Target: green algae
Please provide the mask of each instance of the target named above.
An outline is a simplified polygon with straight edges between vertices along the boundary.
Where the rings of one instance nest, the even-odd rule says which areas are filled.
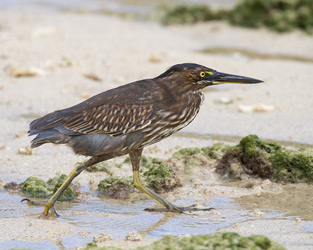
[[[198,235],[183,237],[165,236],[161,239],[156,241],[149,245],[145,246],[137,247],[136,250],[200,250],[204,249],[211,250],[222,250],[226,249],[235,250],[247,250],[245,249],[254,250],[284,250],[285,248],[275,242],[270,240],[266,237],[261,235],[254,235],[246,237],[240,236],[239,234],[231,232],[220,232],[216,233],[207,235]],[[121,248],[109,247],[97,248],[94,244],[84,249],[86,250],[116,250]]]
[[[59,189],[66,179],[67,177],[67,175],[63,174],[63,175],[49,179],[47,183],[48,184],[52,186],[54,186],[53,189],[53,194]],[[71,185],[69,185],[64,191],[62,194],[58,199],[60,201],[69,201],[74,199],[76,194],[76,192],[75,191]]]
[[[313,4],[311,0],[243,0],[237,4],[233,10],[229,14],[229,21],[233,24],[252,28],[267,27],[272,30],[282,32],[291,31],[298,28],[308,33],[313,33]]]
[[[46,184],[42,179],[35,177],[30,177],[26,179],[22,186],[22,190],[26,195],[26,196],[30,197],[43,198],[47,198],[49,195],[49,191]]]
[[[165,25],[182,24],[193,24],[199,22],[209,21],[212,20],[217,19],[217,15],[216,14],[209,6],[201,4],[196,4],[198,5],[189,5],[167,6],[162,6],[160,11],[163,12],[162,18],[161,19],[161,23]]]
[[[143,169],[149,169],[151,165],[156,164],[161,164],[166,161],[161,159],[152,157],[147,157],[143,155],[142,154],[140,161],[140,170],[142,173]],[[124,164],[131,164],[131,162],[130,157],[126,157],[125,161],[124,159]]]
[[[311,183],[313,180],[313,151],[309,149],[300,149],[296,151],[281,148],[274,154],[269,158],[274,167],[274,178],[279,181],[296,183],[299,182],[304,182]]]
[[[184,148],[174,153],[171,157],[172,161],[181,161],[184,168],[184,173],[187,174],[191,174],[193,170],[197,168],[198,167],[204,167],[215,160],[222,157],[222,156],[230,146],[226,145],[222,143],[217,143],[212,146],[205,147],[201,148],[194,147],[188,148]]]
[[[119,165],[117,164],[113,164],[113,165],[105,161],[104,162],[100,162],[91,166],[86,169],[89,172],[104,172],[110,174],[112,172],[112,168],[115,167],[119,167]]]
[[[139,250],[144,250],[148,249],[155,250],[163,250],[194,249],[210,249],[214,250],[233,249],[237,249],[266,250],[264,249],[273,250],[283,250],[284,248],[278,244],[270,240],[266,237],[261,235],[254,235],[247,237],[243,237],[236,233],[221,232],[207,235],[196,235],[189,237],[180,237],[166,236],[150,245],[137,248]]]
[[[165,25],[182,24],[191,24],[214,20],[225,20],[232,24],[252,28],[266,27],[274,31],[283,32],[291,31],[295,29],[299,29],[310,34],[313,34],[313,4],[311,0],[242,0],[235,5],[231,10],[212,10],[208,5],[198,4],[187,4],[172,6],[164,6],[157,10],[161,13],[159,18],[161,23]]]
[[[98,191],[103,194],[110,197],[117,199],[126,199],[128,198],[130,193],[134,191],[134,187],[132,183],[132,179],[131,177],[127,178],[123,177],[122,178],[116,177],[109,177],[105,179],[100,181],[98,185]]]
[[[299,182],[313,182],[313,152],[309,149],[289,150],[282,147],[275,143],[270,143],[262,141],[255,135],[250,135],[243,138],[238,145],[229,148],[218,162],[216,166],[216,171],[222,175],[231,178],[239,179],[246,175],[269,179],[281,182],[290,182],[294,183]]]
[[[167,192],[174,189],[175,188],[181,186],[180,180],[178,178],[171,167],[166,164],[162,163],[160,164],[152,164],[147,171],[144,172],[143,177],[144,175],[144,180],[148,187],[152,188],[154,191],[158,193]]]
[[[180,180],[176,175],[172,168],[167,161],[157,158],[142,156],[140,162],[140,170],[141,180],[142,184],[151,188],[158,193],[167,192],[177,187],[181,186]],[[118,199],[125,199],[129,197],[130,193],[135,191],[133,184],[132,176],[126,177],[109,177],[101,181],[98,185],[98,191],[103,194],[110,197]],[[123,163],[125,164],[130,164],[130,160],[128,156]]]
[[[172,157],[177,159],[179,158],[191,156],[201,153],[201,149],[200,149],[196,147],[191,147],[193,148],[184,148],[179,150],[178,152],[174,153]]]
[[[43,198],[47,198],[54,194],[57,190],[63,183],[67,177],[66,175],[60,175],[62,176],[52,178],[47,181],[47,183],[46,183],[41,179],[37,177],[30,177],[25,180],[22,184],[22,192],[28,197]],[[70,186],[67,187],[67,188],[59,198],[58,200],[61,201],[67,201],[71,200],[75,197],[76,193],[74,189]]]
[[[82,249],[85,250],[124,250],[121,248],[111,246],[105,247],[98,247],[96,243],[88,243],[86,248]]]
[[[158,193],[168,192],[182,185],[177,175],[178,171],[181,171],[188,176],[192,176],[193,171],[200,167],[204,168],[210,166],[216,166],[216,172],[229,179],[239,179],[251,177],[261,178],[281,182],[305,182],[309,183],[313,181],[313,151],[308,149],[290,150],[282,147],[276,143],[262,141],[255,135],[250,135],[241,139],[238,145],[232,146],[221,143],[217,143],[211,146],[199,148],[195,147],[189,148],[184,148],[176,152],[167,160],[143,156],[140,161],[141,166],[140,170],[141,180],[142,184],[149,187]],[[99,191],[114,198],[128,198],[130,193],[135,191],[132,182],[132,177],[125,178],[109,177],[99,184]],[[123,164],[130,164],[130,159],[127,157]]]
[[[202,155],[209,159],[216,159],[221,158],[221,157],[227,150],[230,146],[226,145],[223,143],[216,143],[211,146],[204,147],[200,148],[195,147],[187,148],[183,148],[173,154],[172,158],[179,159],[180,159],[192,156],[201,155]]]
[[[212,145],[214,146],[210,146],[201,148],[201,154],[210,159],[220,159],[223,155],[230,147],[230,146],[223,143],[216,143]]]

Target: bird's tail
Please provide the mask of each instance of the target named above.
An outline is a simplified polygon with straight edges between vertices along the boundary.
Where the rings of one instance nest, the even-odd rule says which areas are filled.
[[[56,111],[46,115],[31,122],[28,133],[29,136],[36,135],[36,136],[31,142],[31,146],[32,148],[40,146],[43,144],[47,143],[64,144],[68,142],[70,136],[76,135],[81,133],[70,130],[64,127],[62,123],[65,116],[64,113],[65,110],[59,110],[61,111]]]

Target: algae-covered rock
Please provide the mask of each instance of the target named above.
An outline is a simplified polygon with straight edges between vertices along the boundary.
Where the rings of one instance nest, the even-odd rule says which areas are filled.
[[[121,248],[111,246],[103,247],[98,247],[96,243],[88,243],[86,247],[87,248],[82,249],[85,250],[124,250]]]
[[[48,180],[47,184],[51,186],[54,186],[52,190],[54,194],[60,187],[66,179],[67,177],[68,176],[64,174],[58,177],[55,177],[51,179]],[[70,184],[64,191],[60,197],[59,196],[58,201],[68,201],[73,200],[76,194],[76,193],[72,186]]]
[[[236,178],[240,179],[243,175],[251,175],[262,178],[267,178],[275,181],[294,182],[313,182],[313,154],[312,150],[305,149],[295,150],[290,150],[283,148],[275,143],[268,143],[261,140],[255,135],[250,135],[243,138],[238,145],[229,148],[219,161],[216,167],[216,171],[222,175],[231,178]]]
[[[151,165],[156,164],[161,164],[165,162],[164,160],[158,158],[150,157],[149,157],[142,155],[140,161],[140,170],[147,168],[150,168]],[[124,163],[129,164],[131,164],[131,161],[129,157],[127,157],[124,161]]]
[[[234,9],[230,11],[228,17],[230,22],[233,24],[249,27],[261,27],[265,26],[273,30],[282,32],[286,31],[290,31],[297,28],[304,30],[305,32],[312,33],[313,29],[313,5],[311,0],[243,0],[236,5]]]
[[[214,11],[207,5],[199,4],[195,5],[190,5],[168,6],[169,7],[163,6],[161,10],[163,14],[162,16],[161,14],[161,23],[165,25],[182,24],[193,24],[199,22],[207,21],[217,19],[218,17]]]
[[[180,180],[179,179],[174,172],[171,167],[170,167],[166,164],[152,164],[148,170],[144,172],[144,180],[146,184],[156,192],[159,193],[163,192],[167,192],[177,187],[181,186]]]
[[[160,193],[165,192],[172,190],[176,187],[181,186],[180,181],[170,166],[163,160],[157,158],[142,156],[140,162],[141,183],[146,186],[150,187],[156,192]],[[131,176],[127,178],[109,177],[99,182],[98,189],[99,192],[116,199],[125,199],[129,197],[130,193],[134,192],[135,188],[133,185],[133,180]],[[124,164],[130,164],[130,160],[128,156],[124,162]]]
[[[4,189],[11,192],[19,192],[23,189],[21,188],[25,185],[23,183],[19,183],[19,184],[15,182],[8,182],[10,183],[5,183],[3,186]]]
[[[270,160],[274,167],[274,176],[275,180],[287,182],[294,182],[292,183],[301,182],[307,182],[309,183],[313,181],[313,151],[309,149],[301,149],[296,151],[280,148],[276,153],[271,155]]]
[[[240,236],[239,234],[230,232],[228,233],[217,233],[206,235],[197,235],[189,237],[181,237],[165,236],[160,240],[156,241],[152,244],[147,246],[139,247],[138,246],[137,250],[170,250],[199,249],[218,250],[231,249],[244,250],[248,249],[253,250],[283,250],[284,248],[278,244],[274,242],[269,240],[267,237],[259,235],[255,235],[247,237]]]
[[[172,157],[175,158],[179,159],[179,158],[191,156],[201,153],[201,152],[200,148],[194,147],[190,148],[183,148],[178,151],[174,153]]]
[[[223,143],[216,143],[212,146],[210,146],[201,148],[201,152],[204,156],[209,158],[210,159],[217,159],[221,158],[226,151],[230,148],[230,146]]]
[[[110,177],[101,181],[98,185],[98,190],[99,192],[116,199],[125,199],[129,197],[130,193],[134,191],[134,187],[132,183],[132,179],[131,177],[127,178]]]
[[[49,196],[49,192],[45,183],[42,179],[35,177],[28,177],[23,184],[22,189],[22,191],[27,195],[25,196],[31,197],[42,198],[46,198]]]
[[[89,172],[105,172],[109,174],[112,172],[112,168],[114,167],[118,167],[118,165],[116,164],[112,164],[114,165],[107,163],[109,162],[103,161],[105,162],[100,162],[91,166],[86,169]]]
[[[45,183],[42,179],[35,177],[30,177],[23,182],[22,185],[22,192],[26,194],[25,195],[29,197],[42,198],[47,198],[51,196],[61,186],[67,177],[66,175],[60,175],[62,176],[52,178],[47,181],[47,183]],[[67,187],[67,188],[59,198],[58,201],[67,201],[71,200],[75,197],[76,193],[74,189],[70,186]]]
[[[275,31],[284,32],[291,31],[295,29],[300,29],[308,33],[313,33],[313,7],[312,0],[243,0],[238,2],[235,7],[229,10],[213,10],[207,5],[200,4],[188,5],[164,6],[158,10],[161,14],[159,18],[162,24],[168,25],[177,24],[190,24],[213,20],[226,20],[232,24],[246,27],[255,28],[266,27]]]

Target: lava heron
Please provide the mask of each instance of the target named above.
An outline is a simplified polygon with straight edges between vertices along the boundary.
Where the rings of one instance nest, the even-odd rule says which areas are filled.
[[[249,84],[263,82],[257,79],[222,73],[207,67],[192,63],[176,64],[156,78],[137,81],[109,90],[94,96],[76,105],[69,108],[53,112],[31,122],[29,131],[29,135],[36,135],[31,146],[34,148],[46,143],[65,144],[71,147],[76,154],[92,157],[90,159],[74,168],[62,185],[45,204],[44,215],[48,216],[50,208],[52,214],[57,215],[54,206],[56,201],[76,176],[89,167],[97,163],[119,156],[129,154],[131,160],[133,173],[133,182],[136,187],[163,205],[164,209],[149,209],[155,211],[165,211],[180,212],[199,209],[192,206],[186,207],[179,207],[169,202],[153,191],[141,184],[139,177],[139,165],[142,152],[144,147],[155,143],[167,137],[188,125],[197,115],[204,96],[200,90],[208,86],[227,83],[236,83]],[[25,198],[30,206],[35,203]]]

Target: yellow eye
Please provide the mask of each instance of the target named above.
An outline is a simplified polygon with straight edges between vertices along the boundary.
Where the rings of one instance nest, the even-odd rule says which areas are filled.
[[[200,77],[204,77],[205,76],[205,72],[200,72]]]

